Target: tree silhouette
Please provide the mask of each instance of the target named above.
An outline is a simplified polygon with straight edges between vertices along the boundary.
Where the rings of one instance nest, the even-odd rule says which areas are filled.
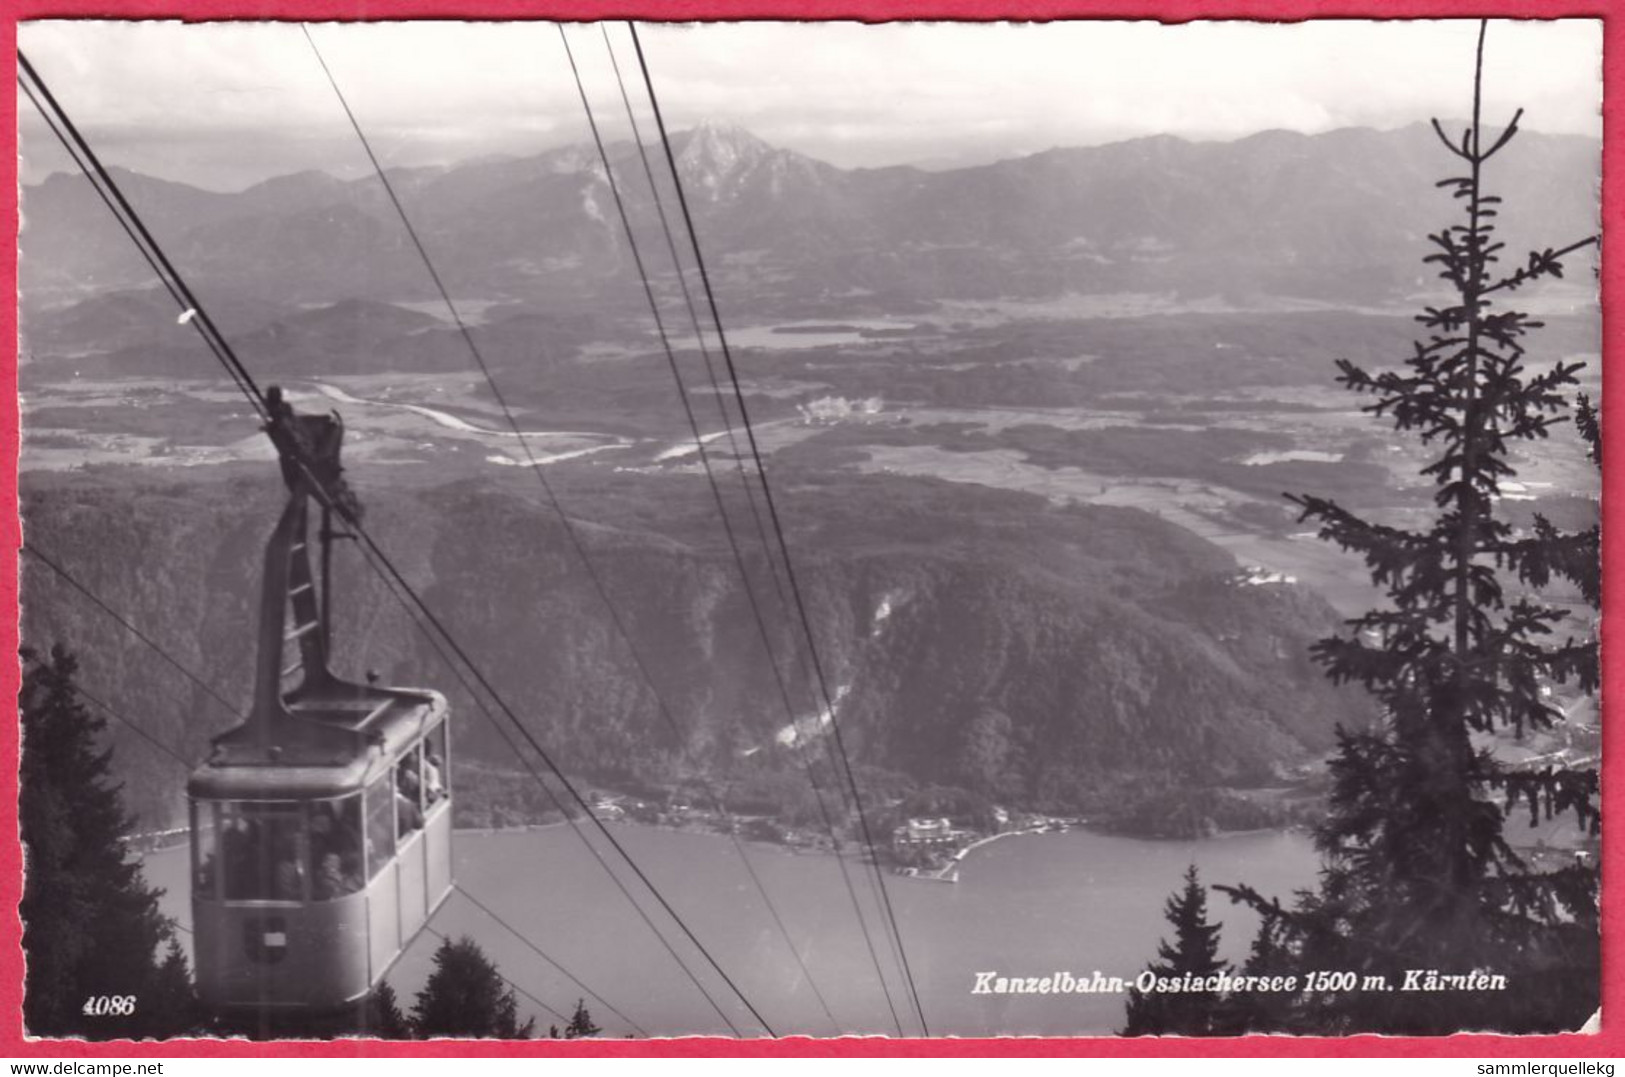
[[[75,684],[78,662],[59,644],[44,661],[25,648],[21,653],[26,667],[18,700],[23,746],[19,770],[19,814],[27,868],[20,910],[27,965],[23,1010],[27,1030],[34,1035],[102,1039],[171,1037],[194,1029],[197,1011],[185,958],[174,944],[172,925],[158,912],[159,891],[148,887],[123,838],[134,825],[110,776],[112,752],[97,747],[107,723],[87,710]],[[159,965],[156,954],[165,941],[171,944],[169,956]],[[134,998],[128,1007],[106,1001]]]
[[[533,1033],[534,1019],[519,1025],[516,995],[472,938],[465,936],[457,940],[443,939],[433,958],[434,969],[424,987],[417,996],[411,1019],[413,1033],[421,1037],[528,1039]]]
[[[166,1030],[157,1035],[178,1035],[205,1030],[208,1019],[197,996],[188,961],[177,940],[171,936],[164,958],[158,965],[147,992],[138,1000],[139,1009],[144,1011],[144,1019],[151,1028]]]
[[[391,985],[386,981],[380,983],[363,1003],[360,1034],[385,1039],[408,1039],[412,1037],[412,1026],[399,1007],[396,995]]]
[[[1316,837],[1325,862],[1320,887],[1289,909],[1245,886],[1229,891],[1262,912],[1271,943],[1257,960],[1280,971],[1345,970],[1382,977],[1394,990],[1310,991],[1272,1015],[1252,1014],[1253,1027],[1424,1034],[1483,1027],[1511,1033],[1576,1029],[1597,1006],[1599,962],[1596,868],[1582,863],[1544,871],[1525,862],[1506,840],[1507,819],[1521,803],[1532,821],[1569,812],[1592,835],[1598,828],[1596,770],[1558,765],[1514,770],[1495,758],[1493,738],[1548,730],[1564,716],[1550,696],[1553,684],[1595,691],[1599,665],[1594,637],[1553,639],[1569,613],[1535,593],[1556,575],[1572,579],[1594,600],[1597,532],[1562,533],[1542,518],[1525,533],[1496,510],[1503,482],[1517,475],[1515,451],[1562,424],[1580,363],[1532,369],[1523,338],[1541,325],[1524,313],[1494,306],[1508,293],[1542,278],[1562,276],[1562,258],[1596,241],[1533,252],[1514,272],[1498,276],[1500,199],[1485,190],[1484,167],[1516,137],[1521,110],[1498,136],[1484,129],[1480,109],[1485,29],[1480,25],[1471,124],[1454,140],[1436,120],[1433,127],[1465,173],[1440,182],[1459,203],[1463,219],[1429,238],[1435,250],[1426,258],[1454,292],[1451,302],[1418,315],[1425,334],[1401,368],[1372,373],[1342,359],[1339,383],[1375,400],[1364,409],[1435,450],[1421,474],[1436,486],[1432,523],[1415,529],[1359,518],[1327,498],[1292,497],[1323,538],[1361,556],[1389,603],[1349,622],[1349,634],[1320,641],[1313,651],[1333,681],[1360,683],[1382,703],[1386,722],[1374,731],[1339,732],[1329,816]],[[1402,991],[1409,969],[1506,975],[1506,990]]]
[[[584,1004],[584,999],[579,999],[570,1021],[563,1032],[563,1038],[569,1039],[584,1038],[589,1038],[599,1035],[603,1030],[593,1022],[589,1012]]]
[[[1208,922],[1206,889],[1200,882],[1194,863],[1186,871],[1184,888],[1167,898],[1165,916],[1174,929],[1174,941],[1161,940],[1158,950],[1160,960],[1147,967],[1160,978],[1207,977],[1227,970],[1228,964],[1218,958],[1220,925]],[[1127,1003],[1127,1022],[1123,1034],[1128,1036],[1170,1034],[1197,1036],[1221,1032],[1222,996],[1215,992],[1144,993],[1131,987]]]

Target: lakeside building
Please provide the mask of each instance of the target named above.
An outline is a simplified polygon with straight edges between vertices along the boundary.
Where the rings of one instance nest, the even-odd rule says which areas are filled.
[[[965,836],[964,832],[955,830],[947,818],[911,818],[903,825],[893,829],[893,845],[902,848],[930,848],[954,845]]]

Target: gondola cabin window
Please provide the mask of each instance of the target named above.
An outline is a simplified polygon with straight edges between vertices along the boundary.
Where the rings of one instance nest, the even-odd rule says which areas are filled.
[[[394,768],[397,838],[402,844],[423,828],[428,817],[449,798],[449,775],[447,765],[447,724],[440,721],[418,741],[405,750]]]
[[[235,901],[326,901],[358,891],[362,887],[361,824],[360,795],[306,804],[295,802],[195,802],[192,807],[195,844],[194,880],[199,896]]]
[[[217,873],[223,886],[223,898],[228,901],[278,901],[297,902],[306,900],[307,868],[307,848],[302,806],[297,802],[227,802],[197,805],[200,816],[208,820],[210,843],[218,846],[199,867],[199,878],[211,883]]]
[[[368,879],[373,878],[390,862],[395,852],[396,797],[392,791],[392,776],[386,773],[372,783],[366,791],[366,838]]]
[[[199,897],[229,901],[328,901],[358,892],[396,856],[401,846],[424,827],[426,819],[449,799],[446,723],[440,722],[421,739],[405,749],[395,764],[372,781],[365,794],[306,801],[193,801],[194,887]]]
[[[216,884],[219,868],[219,853],[214,804],[194,802],[190,805],[191,815],[193,888],[195,893],[206,898],[217,898]]]
[[[361,796],[354,795],[331,801],[317,801],[310,805],[309,849],[313,897],[316,901],[330,900],[359,891],[364,883],[361,832]]]
[[[404,840],[411,834],[421,829],[424,821],[422,778],[422,744],[413,745],[404,755],[396,767],[397,811],[400,838]]]
[[[450,773],[446,762],[448,758],[447,745],[447,723],[441,722],[428,733],[424,742],[423,774],[424,810],[426,814],[450,794]]]

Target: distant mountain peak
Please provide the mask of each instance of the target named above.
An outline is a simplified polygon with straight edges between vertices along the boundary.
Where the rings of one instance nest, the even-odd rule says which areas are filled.
[[[673,149],[685,183],[701,198],[710,202],[730,201],[749,192],[770,192],[770,197],[782,197],[790,188],[806,189],[808,184],[816,186],[838,171],[797,151],[771,145],[744,127],[709,120],[672,137]]]
[[[732,124],[707,120],[673,137],[674,148],[681,166],[698,172],[722,178],[775,152],[775,148],[745,128]]]
[[[734,279],[742,301],[771,309],[853,295],[853,308],[954,298],[1132,293],[1259,295],[1373,303],[1418,287],[1418,253],[1451,205],[1434,184],[1452,165],[1429,127],[1345,129],[1310,136],[1274,130],[1231,141],[1192,141],[1168,135],[1042,153],[945,171],[842,169],[733,125],[710,121],[671,135],[685,197],[714,245],[752,267]],[[286,306],[356,296],[380,300],[425,298],[423,275],[398,256],[401,237],[372,178],[346,182],[306,172],[230,195],[131,175],[126,188],[156,234],[164,235],[210,285]],[[468,296],[512,297],[522,274],[571,302],[597,302],[599,282],[624,271],[606,170],[589,142],[519,159],[390,174],[412,199],[416,226],[456,269]],[[72,303],[95,291],[147,284],[151,274],[81,177],[59,174],[23,192],[25,299],[37,308]],[[1497,192],[1509,200],[1502,238],[1524,250],[1595,230],[1598,140],[1529,134],[1532,143],[1497,162]],[[652,209],[635,144],[607,147],[635,210]],[[387,310],[372,314],[394,326],[401,317]]]
[[[297,187],[328,188],[342,186],[344,181],[327,172],[316,169],[306,169],[297,172],[275,176],[247,188],[241,193],[278,188],[293,188]]]
[[[765,148],[772,148],[765,141],[744,126],[734,123],[707,118],[680,134],[717,141],[739,144],[751,144]]]

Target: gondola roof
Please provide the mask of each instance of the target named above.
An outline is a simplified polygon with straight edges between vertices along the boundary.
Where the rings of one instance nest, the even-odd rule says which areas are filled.
[[[320,688],[297,690],[286,697],[286,719],[274,723],[275,737],[267,741],[253,722],[246,722],[217,737],[209,758],[193,775],[187,788],[193,797],[231,799],[269,799],[338,796],[362,788],[393,761],[405,747],[446,712],[446,701],[439,693],[426,690],[366,687],[334,681]]]

